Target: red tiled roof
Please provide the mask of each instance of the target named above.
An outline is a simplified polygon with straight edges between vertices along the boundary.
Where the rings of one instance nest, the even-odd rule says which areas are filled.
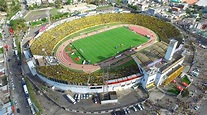
[[[183,2],[186,2],[188,4],[194,4],[198,2],[198,0],[183,0]]]

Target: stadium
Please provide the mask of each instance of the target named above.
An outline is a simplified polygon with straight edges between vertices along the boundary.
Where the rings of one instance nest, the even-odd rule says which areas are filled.
[[[155,85],[159,85],[171,81],[168,79],[173,79],[178,73],[174,75],[177,71],[173,68],[178,68],[180,73],[182,63],[184,58],[183,56],[177,56],[173,57],[173,54],[182,48],[176,45],[181,43],[182,37],[178,29],[169,23],[159,19],[141,14],[121,13],[115,14],[99,14],[92,16],[88,16],[83,18],[79,17],[77,19],[70,21],[65,21],[58,25],[52,25],[46,30],[33,39],[29,43],[32,57],[27,55],[30,53],[25,53],[26,58],[33,58],[27,62],[32,73],[49,84],[61,89],[79,93],[92,92],[97,92],[114,91],[131,87],[136,84],[140,83],[145,88]],[[163,68],[163,74],[158,75],[160,68]],[[169,78],[165,77],[168,73]],[[168,48],[169,41],[170,43]]]

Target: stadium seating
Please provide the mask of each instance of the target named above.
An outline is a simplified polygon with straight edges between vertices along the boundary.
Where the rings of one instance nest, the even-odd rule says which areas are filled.
[[[106,24],[111,23],[118,23],[129,24],[140,25],[150,29],[156,33],[161,41],[168,42],[170,38],[173,38],[181,42],[181,35],[178,29],[177,29],[169,23],[166,22],[157,18],[144,15],[140,14],[120,13],[118,14],[101,14],[87,17],[78,19],[73,21],[63,23],[63,24],[59,25],[52,29],[47,31],[44,33],[32,43],[32,45],[30,48],[33,55],[53,55],[53,50],[59,42],[75,32],[85,29],[89,27]],[[66,81],[69,83],[76,84],[80,83],[85,85],[88,80],[88,75],[84,73],[76,72],[70,70],[59,65],[57,66],[51,66],[39,67],[37,68],[39,72],[39,73],[43,74],[49,78],[53,78]],[[101,75],[96,73],[95,75],[94,73],[89,76],[93,76],[90,80],[90,84],[95,83],[102,84],[102,80]],[[114,76],[114,78],[123,77],[124,74],[117,72]],[[54,70],[59,70],[58,74],[53,71]],[[45,51],[42,50],[45,49]],[[53,68],[55,69],[50,69]]]

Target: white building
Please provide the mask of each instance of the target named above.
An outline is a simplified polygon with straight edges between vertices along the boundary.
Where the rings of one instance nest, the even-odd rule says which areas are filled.
[[[163,44],[160,42],[155,45],[151,46],[153,47],[145,50],[147,51],[142,51],[145,53],[138,53],[132,56],[133,58],[136,62],[140,70],[141,74],[143,74],[143,77],[141,81],[143,87],[147,89],[151,87],[152,86],[158,86],[162,84],[166,85],[171,81],[174,79],[182,72],[183,68],[182,64],[184,60],[184,58],[179,51],[178,55],[176,52],[177,52],[183,47],[180,47],[176,49],[177,43],[177,41],[175,40],[171,40],[167,49],[166,45],[167,47],[167,45],[163,43]]]
[[[55,3],[56,0],[48,0],[48,3]]]
[[[26,0],[26,4],[29,6],[33,5],[34,4],[41,5],[42,4],[42,0]]]

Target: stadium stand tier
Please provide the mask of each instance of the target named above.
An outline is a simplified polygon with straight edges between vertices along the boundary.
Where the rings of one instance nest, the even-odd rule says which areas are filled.
[[[140,14],[120,13],[118,14],[101,14],[82,18],[68,22],[66,22],[60,25],[56,26],[56,27],[45,32],[32,43],[30,48],[33,55],[53,55],[55,47],[60,43],[60,41],[77,32],[81,30],[95,26],[107,24],[112,23],[117,23],[130,24],[143,26],[150,29],[155,32],[158,36],[159,40],[168,43],[170,38],[171,39],[177,39],[180,44],[182,40],[182,37],[178,29],[169,23],[154,17],[144,15]],[[75,72],[67,68],[60,65],[55,65],[57,66],[47,66],[37,67],[38,72],[43,75],[52,80],[68,84],[68,83],[73,84],[81,85],[86,84],[92,84],[94,83],[101,84],[103,83],[102,78],[100,73],[95,73],[89,74],[91,75],[81,72]],[[116,76],[115,73],[112,78],[108,79],[113,79],[121,77],[125,77],[122,75],[127,75],[117,72]]]

